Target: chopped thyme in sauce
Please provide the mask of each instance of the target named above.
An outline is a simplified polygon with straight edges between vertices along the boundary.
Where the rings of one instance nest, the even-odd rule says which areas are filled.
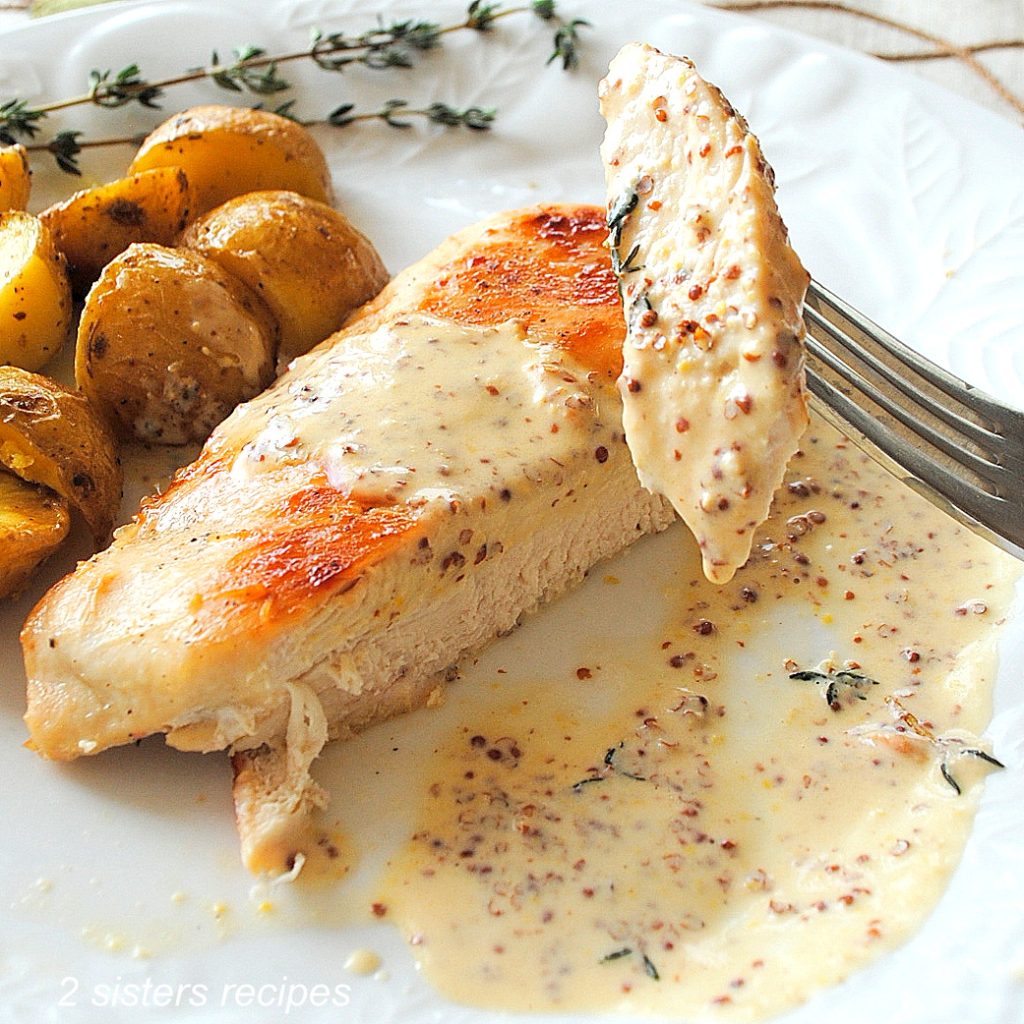
[[[854,670],[844,669],[827,671],[809,670],[801,670],[790,673],[789,679],[799,681],[809,681],[817,684],[826,683],[825,700],[831,710],[837,713],[843,709],[839,696],[839,686],[848,686],[858,700],[868,700],[866,695],[858,688],[869,685],[878,686],[878,681]]]

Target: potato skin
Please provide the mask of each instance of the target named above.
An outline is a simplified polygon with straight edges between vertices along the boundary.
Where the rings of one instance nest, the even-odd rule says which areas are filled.
[[[27,209],[31,188],[31,175],[27,152],[24,146],[17,144],[5,146],[0,144],[0,212],[10,210],[23,211]]]
[[[28,370],[38,370],[56,354],[69,336],[72,312],[70,284],[65,259],[56,247],[49,231],[36,216],[20,211],[0,212],[0,364],[14,364]]]
[[[324,155],[310,133],[295,122],[270,112],[218,105],[193,107],[173,116],[156,128],[143,142],[129,169],[132,174],[160,166],[174,165],[183,168],[194,189],[196,215],[204,213],[228,199],[249,191],[272,189],[289,189],[326,203],[333,201],[330,175]]]
[[[21,591],[39,565],[55,551],[67,536],[70,528],[70,518],[67,502],[48,489],[24,481],[8,472],[0,471],[0,600],[15,595]]]
[[[277,319],[281,329],[280,356],[287,358],[302,354],[340,328],[347,314],[377,294],[388,280],[388,274],[371,242],[340,213],[325,204],[289,191],[253,192],[227,201],[191,224],[180,237],[181,245],[203,254],[258,292]]]
[[[79,388],[104,411],[121,435],[171,445],[202,440],[236,405],[260,392],[272,379],[277,340],[277,325],[260,298],[214,263],[197,253],[145,243],[133,245],[108,264],[86,298],[78,331],[75,372]]]
[[[82,394],[72,391],[50,379],[15,367],[0,367],[0,466],[26,481],[45,486],[69,502],[83,517],[98,544],[107,540],[120,507],[122,474],[114,439],[107,425]]]
[[[50,230],[55,244],[64,254],[68,262],[73,291],[76,295],[83,296],[108,262],[136,241],[170,245],[188,222],[193,203],[192,191],[184,171],[179,167],[159,167],[79,192],[42,212],[39,217]]]

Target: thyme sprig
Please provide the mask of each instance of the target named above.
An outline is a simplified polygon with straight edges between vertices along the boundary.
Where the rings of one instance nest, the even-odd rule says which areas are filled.
[[[408,20],[383,23],[358,34],[314,32],[308,48],[274,55],[254,45],[234,50],[229,63],[214,50],[207,66],[192,68],[182,74],[153,81],[146,80],[135,62],[119,70],[92,70],[86,93],[34,107],[16,97],[0,105],[0,144],[34,140],[51,113],[82,105],[92,105],[110,109],[134,104],[159,109],[159,101],[172,86],[206,80],[229,92],[273,96],[289,90],[293,84],[280,74],[280,65],[308,59],[324,71],[341,72],[354,63],[375,70],[413,67],[422,53],[441,47],[444,37],[461,31],[490,32],[498,20],[527,13],[556,26],[549,63],[559,60],[564,70],[571,70],[579,64],[579,29],[589,24],[582,19],[562,19],[555,0],[537,0],[504,9],[499,3],[471,0],[462,20],[448,24]],[[415,109],[405,101],[393,100],[377,113],[355,114],[350,104],[340,106],[323,122],[338,125],[379,118],[393,127],[406,127],[408,116],[417,116],[442,125],[485,131],[494,120],[494,110],[481,107],[456,108],[440,101]],[[78,174],[77,156],[83,149],[132,142],[135,136],[83,141],[81,132],[63,131],[50,140],[27,147],[34,152],[48,152],[63,171]]]
[[[139,66],[133,63],[114,74],[111,70],[100,71],[94,68],[90,73],[88,98],[90,102],[98,106],[110,109],[121,107],[136,102],[145,107],[159,110],[159,105],[154,101],[161,96],[163,91],[160,86],[151,84],[141,79]]]
[[[600,769],[591,769],[595,774],[584,778],[573,784],[572,789],[578,794],[584,786],[605,781],[611,776],[616,775],[638,781],[649,781],[646,776],[631,772],[619,766],[615,759],[618,752],[624,748],[624,741],[620,741],[618,745],[607,749]]]
[[[464,127],[476,131],[489,130],[496,117],[496,109],[473,106],[465,108],[457,108],[442,102],[435,102],[424,108],[413,108],[407,100],[395,99],[386,102],[379,111],[356,113],[354,104],[344,104],[335,109],[326,119],[326,123],[336,127],[342,127],[361,121],[380,120],[391,127],[403,129],[411,126],[410,117],[422,117],[433,123],[449,127]]]
[[[960,737],[936,735],[933,730],[923,723],[895,697],[887,696],[885,700],[895,719],[895,725],[888,728],[901,734],[915,737],[932,745],[941,755],[939,764],[940,774],[958,796],[962,794],[962,788],[950,770],[950,762],[966,757],[973,757],[1001,770],[1005,765],[992,755],[978,747],[968,746]]]
[[[362,112],[357,111],[354,104],[342,104],[323,120],[301,121],[292,114],[293,101],[279,105],[271,111],[308,127],[322,125],[345,127],[354,123],[378,120],[394,128],[404,129],[412,126],[411,118],[420,118],[450,128],[464,127],[474,131],[489,131],[496,117],[496,108],[469,107],[461,109],[442,102],[435,102],[424,108],[412,107],[407,100],[394,99],[386,102],[380,110]],[[65,131],[59,133],[47,142],[29,144],[25,147],[28,152],[46,152],[53,156],[59,168],[70,175],[81,175],[77,160],[79,153],[85,149],[123,145],[139,146],[145,137],[144,133],[92,140],[81,140],[81,132]],[[262,104],[255,109],[264,109]]]
[[[848,669],[826,671],[812,670],[802,670],[790,673],[789,679],[799,681],[809,681],[817,684],[826,683],[825,700],[831,710],[835,712],[841,711],[842,705],[839,696],[840,686],[848,686],[859,700],[867,700],[867,695],[859,691],[862,686],[878,685],[878,681],[861,673]]]
[[[607,223],[609,234],[607,242],[610,252],[612,268],[617,277],[620,297],[624,299],[622,281],[623,275],[637,272],[644,267],[634,263],[639,253],[639,245],[635,244],[629,251],[624,261],[621,254],[622,235],[625,225],[639,204],[639,194],[638,189],[632,188],[624,191],[608,210]]]
[[[548,64],[560,60],[564,71],[574,70],[578,66],[579,58],[579,43],[578,28],[591,25],[586,20],[577,18],[560,25],[555,34],[554,41],[554,50],[548,60]]]
[[[598,963],[602,964],[612,962],[632,955],[634,951],[631,947],[624,947],[613,951],[600,958]],[[654,963],[646,953],[641,953],[641,960],[644,972],[648,977],[655,981],[660,981],[660,975]]]

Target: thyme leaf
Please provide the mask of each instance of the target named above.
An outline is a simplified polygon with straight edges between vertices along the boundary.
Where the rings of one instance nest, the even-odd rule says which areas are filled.
[[[629,252],[625,260],[623,261],[618,248],[611,249],[611,259],[613,270],[617,275],[621,276],[628,273],[634,273],[643,269],[643,264],[637,265],[633,263],[639,253],[639,244],[635,244]]]
[[[77,158],[82,148],[78,141],[78,139],[82,133],[74,131],[61,131],[47,145],[47,151],[52,154],[59,168],[66,173],[77,176],[81,176],[81,171],[78,165]]]
[[[114,74],[109,69],[102,72],[94,68],[89,75],[89,101],[98,106],[106,108],[116,108],[124,106],[134,101],[145,107],[152,109],[159,109],[159,105],[154,101],[163,94],[163,90],[159,84],[152,84],[141,78],[139,66],[133,63]]]
[[[233,50],[235,60],[229,65],[221,65],[218,52],[212,51],[210,64],[206,70],[207,75],[216,85],[227,90],[240,93],[247,90],[258,95],[272,95],[291,89],[291,83],[279,75],[277,61],[265,63],[259,60],[267,55],[265,49],[253,46]],[[192,69],[200,72],[204,69]]]
[[[628,947],[624,947],[603,956],[598,962],[603,963],[611,962],[628,956],[632,954],[633,950]]]
[[[944,761],[940,763],[940,772],[945,780],[954,790],[958,796],[962,794],[962,790],[960,785],[952,775],[946,762]]]
[[[980,759],[993,766],[1002,769],[1006,768],[1005,764],[995,757],[980,749],[976,748],[967,748],[962,751],[962,756],[971,756]]]
[[[972,756],[1000,769],[1006,768],[1004,764],[993,756],[978,748],[963,748],[955,752],[958,757]],[[940,763],[940,771],[944,779],[955,791],[958,796],[962,794],[962,789],[950,770],[948,760],[943,759]]]
[[[481,0],[472,0],[468,7],[466,22],[467,26],[478,31],[488,31],[492,28],[501,4],[493,3],[485,3]]]
[[[433,123],[449,127],[465,127],[474,131],[488,131],[496,118],[496,108],[471,107],[458,108],[442,102],[435,102],[424,108],[413,108],[407,100],[393,99],[388,101],[377,111],[358,113],[353,103],[343,104],[333,110],[326,119],[326,123],[336,127],[344,127],[359,121],[380,120],[391,127],[403,129],[411,126],[410,117],[422,117]]]
[[[15,99],[6,102],[0,106],[0,142],[6,145],[12,145],[16,143],[19,136],[30,139],[35,137],[40,128],[38,122],[46,116],[44,112],[29,107],[25,101]]]
[[[582,27],[589,27],[591,23],[578,17],[568,22],[562,23],[555,32],[553,46],[553,51],[548,59],[548,64],[560,60],[563,71],[575,70],[579,62],[579,44],[578,29]]]
[[[842,706],[839,696],[840,685],[850,687],[858,699],[867,700],[866,695],[860,691],[860,687],[867,685],[878,685],[878,681],[861,673],[845,669],[836,671],[802,670],[790,673],[789,679],[799,681],[809,681],[817,684],[826,683],[825,700],[831,710],[835,712],[841,711]]]
[[[637,781],[649,781],[646,777],[626,770],[618,766],[615,762],[615,758],[618,752],[624,748],[624,741],[620,741],[619,745],[608,748],[604,756],[601,769],[595,769],[598,773],[580,780],[573,784],[572,789],[579,794],[583,786],[605,781],[613,775],[617,775]]]
[[[610,209],[607,218],[607,226],[610,234],[609,245],[617,248],[621,242],[622,232],[626,221],[639,203],[639,193],[632,189],[622,193]]]
[[[612,962],[630,956],[634,952],[632,948],[628,947],[623,947],[607,954],[599,959],[598,963],[601,964]],[[660,975],[656,967],[653,962],[646,953],[641,953],[642,963],[645,974],[653,980],[660,981]]]
[[[651,978],[656,981],[660,980],[660,976],[654,964],[645,952],[642,956],[645,973]]]

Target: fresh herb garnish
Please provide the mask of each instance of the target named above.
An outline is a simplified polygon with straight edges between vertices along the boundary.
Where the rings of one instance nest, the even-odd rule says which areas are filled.
[[[553,51],[548,62],[559,60],[566,71],[578,64],[579,29],[589,23],[581,19],[563,20],[554,0],[534,0],[527,4],[503,8],[500,4],[471,0],[463,20],[448,25],[409,20],[382,23],[363,33],[315,33],[308,48],[274,55],[254,45],[234,50],[231,62],[223,61],[215,50],[208,65],[152,82],[143,77],[139,65],[132,63],[118,71],[92,70],[87,91],[71,98],[35,106],[16,98],[0,104],[0,144],[10,145],[25,140],[29,151],[51,154],[63,172],[79,174],[77,156],[83,149],[137,143],[138,135],[86,140],[80,131],[62,131],[47,142],[33,142],[48,116],[57,111],[88,104],[110,109],[136,104],[149,108],[159,108],[158,101],[171,86],[206,80],[227,91],[267,97],[288,91],[293,85],[279,73],[281,64],[308,59],[324,71],[341,72],[353,64],[376,70],[413,67],[422,53],[440,47],[445,36],[460,31],[489,32],[499,19],[527,13],[556,26]],[[322,120],[301,120],[292,113],[292,100],[282,104],[274,111],[306,125],[322,124],[345,125],[358,121],[380,120],[395,128],[408,128],[407,117],[414,116],[448,127],[465,127],[475,131],[487,130],[496,118],[494,108],[475,106],[463,108],[439,101],[413,107],[407,100],[390,100],[380,110],[356,115],[352,104],[343,104]]]
[[[642,265],[634,265],[634,261],[639,253],[639,245],[634,245],[624,260],[621,256],[622,235],[626,223],[639,204],[639,192],[633,187],[622,193],[608,211],[607,224],[609,232],[608,245],[610,252],[612,268],[617,277],[620,299],[624,299],[621,277],[625,274],[636,272],[643,269]],[[647,309],[651,308],[648,300]]]
[[[868,685],[878,685],[878,681],[858,672],[845,669],[836,671],[802,670],[790,673],[789,679],[799,681],[809,681],[817,684],[826,683],[825,700],[831,710],[838,712],[843,708],[838,694],[840,686],[850,687],[858,699],[866,701],[867,696],[858,689]]]
[[[612,962],[632,955],[633,949],[629,947],[623,947],[601,957],[598,963],[602,964]],[[655,965],[646,953],[641,953],[642,963],[645,974],[653,980],[660,981],[660,975]]]
[[[599,963],[605,963],[614,961],[628,956],[632,954],[632,948],[625,947],[614,951],[602,957],[599,961]]]
[[[624,748],[624,741],[620,741],[619,745],[608,748],[603,759],[603,765],[597,774],[582,779],[573,784],[572,788],[576,793],[580,792],[583,786],[605,781],[613,775],[617,775],[637,781],[649,781],[646,777],[626,770],[618,766],[615,760],[617,753]]]
[[[1005,768],[1004,764],[996,758],[981,749],[973,748],[963,748],[957,751],[958,757],[969,756],[977,758],[997,768]],[[944,759],[940,764],[940,771],[944,779],[954,790],[958,796],[962,794],[962,788],[950,771],[948,761]]]
[[[450,127],[463,126],[476,131],[489,130],[496,116],[495,108],[472,107],[460,109],[438,101],[425,108],[415,108],[410,106],[407,100],[389,100],[379,111],[360,113],[356,112],[353,104],[343,104],[330,113],[325,123],[338,127],[342,127],[359,121],[380,120],[395,128],[411,128],[409,117],[423,117],[434,123]]]
[[[851,730],[851,734],[862,734],[894,733],[901,736],[919,740],[932,746],[939,754],[939,769],[944,781],[960,796],[963,789],[950,770],[950,763],[966,756],[976,758],[996,768],[1002,769],[1006,766],[994,756],[978,747],[967,745],[961,737],[948,735],[936,735],[932,728],[922,722],[894,696],[888,695],[885,700],[895,718],[895,723],[864,726]]]
[[[551,63],[560,60],[564,71],[573,70],[578,66],[579,59],[578,48],[579,41],[577,29],[591,25],[586,20],[577,18],[560,25],[555,34],[554,41],[554,49],[547,63]]]
[[[620,245],[623,227],[630,214],[634,211],[639,201],[639,194],[634,190],[629,190],[622,194],[609,210],[607,220],[607,225],[609,232],[609,245],[614,249]]]
[[[634,261],[639,253],[639,244],[635,244],[629,252],[624,262],[622,261],[617,247],[611,250],[611,256],[613,269],[617,275],[637,272],[643,268],[643,265],[634,265]]]

